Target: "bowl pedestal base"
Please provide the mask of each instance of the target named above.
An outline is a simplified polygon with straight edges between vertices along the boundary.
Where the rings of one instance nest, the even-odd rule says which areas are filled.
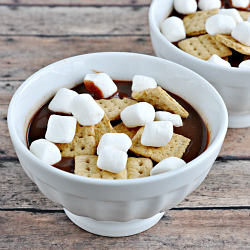
[[[250,115],[248,111],[247,114],[233,114],[229,112],[229,122],[228,127],[231,128],[243,128],[250,127]]]
[[[64,211],[71,221],[81,228],[89,232],[99,235],[103,236],[116,237],[120,237],[133,235],[144,231],[150,228],[156,224],[162,217],[164,214],[164,212],[159,213],[149,218],[145,219],[138,219],[127,222],[104,221],[97,221],[90,218],[76,215],[70,212],[66,209],[64,207]]]

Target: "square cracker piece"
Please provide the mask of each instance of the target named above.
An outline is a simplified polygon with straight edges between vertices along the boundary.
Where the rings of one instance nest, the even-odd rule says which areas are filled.
[[[225,45],[217,40],[215,37],[208,34],[207,34],[197,37],[189,38],[181,41],[178,43],[178,47],[184,51],[198,58],[205,60],[209,59],[213,54],[217,54],[218,56],[222,58],[227,57],[232,55],[232,51]]]
[[[75,135],[71,143],[54,143],[57,145],[61,152],[62,157],[74,157],[78,155],[94,155],[96,152],[96,148],[97,148],[96,144],[94,126],[84,126],[80,125],[77,121],[76,131]]]
[[[187,37],[188,36],[196,36],[200,35],[205,34],[207,33],[205,27],[205,25],[207,18],[216,14],[218,14],[219,9],[212,9],[210,10],[198,11],[192,14],[189,14],[183,18],[183,22],[185,27]]]
[[[157,162],[159,162],[168,157],[173,156],[181,158],[185,152],[191,140],[181,135],[176,134],[174,133],[172,138],[168,144],[162,147],[153,147],[143,146],[141,143],[141,137],[144,130],[144,126],[138,130],[138,131],[136,135],[132,140],[132,145],[130,149],[130,151],[134,152],[136,154],[141,155],[145,157],[151,158],[153,160]]]
[[[239,13],[243,20],[243,21],[247,21],[247,20],[250,16],[250,12],[248,11],[240,11],[238,10]]]
[[[104,99],[96,100],[96,101],[102,108],[104,110],[107,117],[110,121],[119,120],[120,118],[120,114],[125,108],[129,106],[137,103],[138,102],[129,98],[125,98],[121,99],[117,98],[113,98],[111,99]]]
[[[130,128],[126,127],[124,123],[122,122],[118,124],[119,125],[114,126],[114,130],[115,129],[117,133],[124,133],[130,137],[131,140],[136,134],[140,127]]]
[[[75,159],[75,168],[74,173],[77,175],[88,177],[96,178],[109,179],[127,179],[127,169],[125,168],[119,173],[113,173],[103,170],[99,169],[97,166],[97,162],[98,156],[94,155],[83,155],[79,156],[76,156]]]
[[[250,46],[247,46],[240,43],[232,37],[233,36],[227,35],[218,34],[215,36],[218,41],[235,50],[241,53],[242,54],[246,55],[250,55]]]
[[[141,158],[133,157],[129,157],[127,163],[127,178],[130,179],[145,177],[150,176],[150,171],[151,171],[153,167],[153,163],[151,159],[140,157]]]
[[[155,107],[155,108],[160,109],[166,111],[172,112],[179,115],[183,118],[186,118],[189,114],[180,104],[165,91],[160,87],[159,86],[153,89],[146,89],[141,91],[133,92],[132,93],[132,97],[137,100],[140,101],[144,101],[149,103]]]

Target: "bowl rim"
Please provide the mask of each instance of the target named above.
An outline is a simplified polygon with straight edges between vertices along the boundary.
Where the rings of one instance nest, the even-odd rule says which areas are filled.
[[[161,41],[162,42],[168,46],[181,56],[186,58],[188,60],[192,60],[197,64],[204,67],[211,67],[210,71],[211,70],[218,70],[222,71],[223,74],[231,73],[240,74],[242,77],[242,74],[246,75],[246,77],[250,77],[250,71],[249,69],[234,67],[228,67],[221,65],[210,63],[206,61],[191,55],[183,51],[176,46],[174,45],[166,39],[160,31],[160,27],[159,29],[157,25],[154,17],[156,12],[157,12],[157,4],[160,2],[165,1],[169,1],[167,0],[153,0],[151,4],[150,4],[148,17],[149,19],[149,25],[155,33],[156,35]],[[174,0],[169,0],[170,1],[174,2],[172,1]],[[152,35],[151,32],[150,35]]]
[[[224,101],[214,87],[203,78],[193,71],[183,66],[170,61],[153,56],[136,53],[124,52],[95,52],[97,53],[92,53],[75,56],[63,59],[53,63],[41,69],[32,75],[26,80],[24,81],[14,94],[9,104],[7,116],[7,122],[10,135],[11,138],[19,152],[36,164],[40,166],[49,173],[54,174],[66,180],[82,183],[91,184],[99,186],[105,185],[106,186],[124,186],[135,185],[143,183],[147,183],[156,182],[166,178],[171,178],[179,174],[179,173],[188,171],[193,168],[211,154],[213,154],[223,142],[227,131],[228,121],[228,116],[226,107]],[[44,162],[31,153],[29,149],[24,145],[18,135],[12,120],[12,116],[16,100],[21,93],[25,90],[33,79],[44,72],[49,70],[55,66],[66,61],[64,60],[70,61],[85,57],[105,55],[131,56],[129,57],[140,56],[144,58],[149,58],[149,60],[156,60],[161,61],[164,63],[170,63],[190,71],[203,81],[203,84],[207,85],[211,90],[221,109],[221,119],[222,121],[219,126],[218,133],[213,142],[211,142],[206,150],[200,155],[184,166],[174,170],[161,174],[143,178],[119,180],[112,180],[92,178],[80,176],[60,170]]]

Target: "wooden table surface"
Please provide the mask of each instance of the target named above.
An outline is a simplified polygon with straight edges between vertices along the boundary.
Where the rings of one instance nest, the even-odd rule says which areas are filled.
[[[182,249],[186,248],[193,249],[197,248],[206,249],[250,249],[250,128],[228,130],[224,144],[220,153],[205,181],[179,205],[166,212],[160,222],[150,229],[134,236],[119,238],[112,238],[97,236],[80,229],[67,218],[61,207],[49,201],[23,171],[15,153],[10,140],[6,122],[8,105],[13,94],[23,81],[36,71],[45,66],[59,60],[80,54],[103,51],[120,51],[133,52],[154,55],[149,35],[148,20],[148,15],[150,0],[38,0],[0,0],[0,122],[1,126],[0,139],[0,180],[1,186],[0,197],[0,249]]]

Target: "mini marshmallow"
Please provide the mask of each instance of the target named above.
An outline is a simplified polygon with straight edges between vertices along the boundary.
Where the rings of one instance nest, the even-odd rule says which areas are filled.
[[[154,107],[150,104],[146,102],[139,102],[139,103],[126,107],[121,113],[120,115],[122,120],[126,127],[130,127],[131,128],[139,126],[143,126],[149,122],[151,122],[154,120],[155,116],[155,112]]]
[[[123,151],[109,146],[105,146],[100,153],[97,160],[97,167],[104,170],[114,173],[118,173],[122,171],[126,166],[128,157],[127,153]]]
[[[239,65],[238,67],[243,69],[247,69],[250,70],[250,60],[244,60],[246,61],[242,61]]]
[[[69,114],[71,114],[69,107],[71,101],[72,101],[74,97],[78,95],[78,93],[72,90],[66,88],[62,88],[58,90],[56,94],[51,101],[48,107],[51,111],[64,113]]]
[[[186,38],[186,34],[184,25],[183,21],[179,18],[174,16],[172,16],[163,21],[160,27],[161,31],[163,35],[168,41],[172,42],[176,42]]]
[[[172,170],[176,169],[185,165],[186,163],[185,161],[177,157],[168,157],[160,162],[151,170],[150,175],[151,176],[163,173],[168,172]]]
[[[236,7],[240,8],[244,8],[248,7],[248,6],[250,2],[249,0],[232,0],[231,3],[232,1],[232,6],[238,8]]]
[[[45,136],[46,139],[55,143],[71,143],[75,135],[76,127],[76,120],[75,118],[71,116],[67,116],[51,115],[48,121],[47,128]]]
[[[150,88],[155,88],[157,87],[157,83],[156,82],[153,78],[145,76],[140,75],[136,75],[133,77],[132,86],[132,91],[135,92],[144,90]]]
[[[239,23],[233,30],[231,34],[232,37],[244,45],[249,46],[250,46],[250,22],[246,21]]]
[[[169,121],[153,121],[155,122],[150,122],[146,124],[143,132],[141,138],[141,144],[145,146],[160,147],[167,145],[171,139],[173,135],[173,124]]]
[[[94,125],[101,121],[104,116],[104,111],[96,102],[91,95],[87,94],[80,94],[74,98],[70,104],[70,109],[72,113],[80,124],[84,126],[89,126]]]
[[[224,15],[228,15],[234,18],[234,19],[236,23],[237,24],[241,22],[243,22],[243,20],[239,13],[236,9],[232,8],[230,9],[219,9],[219,12],[217,13]]]
[[[198,5],[199,9],[202,10],[208,10],[218,8],[218,9],[221,8],[221,0],[199,0]]]
[[[214,54],[206,61],[208,62],[219,65],[228,66],[226,67],[231,67],[231,64],[227,61],[221,58],[216,54]]]
[[[182,14],[188,14],[195,13],[197,9],[197,4],[196,0],[174,0],[174,7],[176,11]]]
[[[236,23],[233,17],[227,15],[217,14],[212,16],[207,19],[205,24],[205,28],[208,34],[212,35],[221,34],[231,34],[232,30],[236,27]]]
[[[41,160],[50,165],[51,165],[55,164],[61,160],[61,154],[59,148],[53,143],[45,139],[40,139],[33,141],[30,146],[30,151],[37,157]]]
[[[163,111],[157,111],[155,114],[155,121],[168,121],[172,122],[173,126],[178,127],[183,126],[183,123],[181,118],[180,115],[169,113],[171,112]]]
[[[96,74],[87,74],[84,79],[84,83],[87,89],[91,92],[98,93],[98,96],[101,98],[107,98],[111,96],[116,93],[118,89],[116,85],[110,77],[110,76],[105,73],[98,73]]]
[[[132,141],[129,136],[123,133],[105,133],[101,138],[99,144],[97,148],[97,155],[99,155],[104,147],[107,146],[109,146],[118,149],[122,151],[127,152],[130,147],[131,147],[132,143]]]

